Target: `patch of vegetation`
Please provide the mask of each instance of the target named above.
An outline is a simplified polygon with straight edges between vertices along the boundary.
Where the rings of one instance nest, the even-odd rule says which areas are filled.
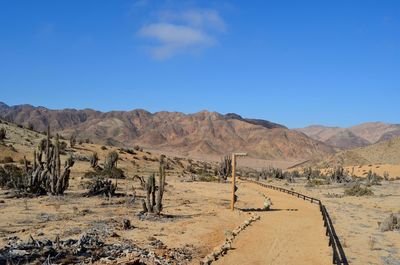
[[[317,186],[324,185],[328,184],[326,180],[324,179],[317,179],[316,178],[308,180],[305,186],[306,187],[313,187]]]
[[[138,145],[136,145],[133,147],[135,151],[138,151],[143,152],[143,148],[142,148]]]
[[[117,188],[117,185],[112,183],[112,181],[110,180],[100,178],[96,178],[96,179],[88,184],[87,189],[88,187],[88,193],[86,193],[90,196],[95,196],[104,195],[110,197],[114,196]]]
[[[51,143],[50,138],[50,128],[48,127],[46,143],[40,142],[34,153],[34,162],[32,167],[30,167],[27,161],[24,161],[24,171],[15,168],[11,171],[4,167],[3,174],[3,179],[8,180],[4,182],[13,182],[5,186],[9,187],[13,187],[19,190],[20,193],[24,195],[42,195],[47,194],[58,195],[62,195],[69,185],[70,169],[74,164],[74,160],[70,157],[66,160],[63,171],[61,171],[60,150],[60,144],[58,134],[55,138],[55,142]],[[45,156],[43,161],[43,155]]]
[[[159,173],[159,177],[158,186],[156,186],[155,174],[150,175],[146,183],[145,182],[146,199],[142,201],[143,213],[147,213],[147,212],[151,213],[160,214],[163,208],[163,197],[165,189],[166,182],[165,165],[164,156],[162,155],[160,159]]]
[[[6,130],[5,128],[4,128],[0,128],[0,141],[4,141],[6,138],[6,133],[7,135]]]
[[[232,158],[229,156],[225,156],[221,162],[219,164],[215,171],[216,175],[219,177],[220,181],[226,181],[228,177],[230,177],[232,173]]]
[[[342,183],[349,182],[351,179],[348,172],[341,166],[337,166],[339,167],[334,168],[332,172],[328,173],[328,175],[330,182],[337,183]]]
[[[205,182],[215,182],[219,181],[219,178],[213,177],[215,176],[205,175],[201,175],[198,177],[198,181]]]
[[[356,197],[363,196],[369,196],[374,195],[373,191],[370,188],[361,186],[360,184],[357,184],[349,188],[345,189],[344,194],[346,196],[358,196]]]
[[[270,167],[263,169],[255,175],[257,179],[262,179],[266,180],[269,178],[279,179],[282,180],[286,180],[291,183],[295,181],[295,177],[296,179],[302,175],[297,171],[282,171],[284,170],[277,168]]]
[[[400,230],[400,213],[394,214],[395,213],[391,213],[389,217],[388,217],[381,223],[379,223],[379,227],[382,232],[398,230]]]
[[[1,188],[10,189],[24,189],[26,186],[27,182],[22,169],[14,165],[5,165],[2,167],[0,167],[0,186]]]
[[[386,170],[383,174],[383,176],[384,180],[388,181],[390,178],[390,176],[388,172]]]
[[[60,148],[59,146],[60,150],[60,154],[66,155],[64,154],[66,154],[67,144],[66,142],[62,141],[60,141]]]
[[[376,173],[371,171],[372,170],[369,170],[366,177],[368,185],[380,185],[380,181],[382,180],[382,177],[377,174]]]
[[[114,152],[108,153],[105,163],[104,168],[101,168],[98,164],[99,159],[97,153],[93,153],[89,160],[91,166],[93,170],[85,173],[84,176],[86,178],[93,179],[86,185],[89,190],[87,194],[89,196],[105,195],[110,196],[114,196],[117,188],[117,183],[113,184],[110,179],[122,179],[126,177],[122,169],[117,168],[117,162],[119,158],[118,153]]]
[[[134,155],[138,154],[132,149],[128,148],[122,148],[118,150],[121,152],[119,153],[126,153]]]
[[[26,124],[26,129],[31,130],[29,131],[34,131],[34,125],[30,122],[28,122],[27,126]]]
[[[8,146],[12,152],[18,153],[16,152],[18,152],[15,147],[11,144],[8,145],[10,146]]]
[[[13,163],[14,162],[13,158],[9,156],[5,156],[4,158],[0,160],[0,163],[4,163],[2,164],[9,163]]]

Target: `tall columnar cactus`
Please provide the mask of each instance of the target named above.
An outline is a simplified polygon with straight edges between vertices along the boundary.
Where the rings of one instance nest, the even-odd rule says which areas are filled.
[[[165,164],[163,159],[160,160],[159,175],[159,185],[157,195],[156,208],[155,210],[157,214],[160,214],[162,210],[163,207],[162,202],[164,192],[165,182]]]
[[[144,211],[146,212],[150,212],[152,213],[154,208],[155,202],[155,193],[156,189],[155,180],[155,175],[153,174],[151,174],[148,178],[146,185],[146,199],[144,207]]]
[[[44,194],[46,193],[54,195],[62,195],[69,185],[70,168],[74,165],[74,161],[72,157],[70,157],[66,160],[63,171],[61,173],[60,146],[59,137],[57,134],[53,145],[51,142],[50,127],[48,127],[47,132],[46,146],[43,146],[43,140],[38,146],[37,151],[34,151],[34,161],[33,168],[29,169],[26,168],[26,174],[28,178],[28,184],[27,191],[36,194]],[[46,160],[42,162],[43,151],[45,152]]]
[[[149,176],[145,187],[146,195],[146,200],[142,202],[143,206],[143,211],[153,213],[160,214],[163,208],[162,202],[163,198],[165,183],[165,166],[163,158],[160,159],[159,176],[159,185],[157,186],[156,187],[155,174],[153,174]]]
[[[99,159],[97,154],[95,151],[90,158],[90,164],[93,169],[97,169],[99,167],[98,164]]]

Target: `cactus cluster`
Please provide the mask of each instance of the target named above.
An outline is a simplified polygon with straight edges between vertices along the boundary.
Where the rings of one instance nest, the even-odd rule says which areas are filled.
[[[143,208],[143,212],[147,212],[151,213],[160,214],[163,208],[162,202],[165,186],[165,164],[164,159],[162,156],[160,160],[159,173],[159,184],[160,185],[156,186],[155,174],[154,173],[149,176],[145,186],[146,195],[146,199],[142,202]]]
[[[89,161],[91,166],[94,171],[90,171],[85,173],[85,177],[93,179],[91,183],[89,183],[87,196],[92,196],[105,195],[110,197],[115,195],[118,184],[117,179],[125,178],[124,171],[121,169],[117,168],[117,162],[119,158],[118,153],[112,151],[107,154],[104,164],[104,169],[99,164],[99,158],[96,152],[90,156]],[[110,179],[113,179],[111,178],[116,179],[115,183],[114,185]]]
[[[69,157],[65,162],[64,169],[61,171],[60,148],[60,143],[58,134],[56,135],[54,143],[51,142],[50,135],[50,128],[48,125],[47,132],[47,136],[46,140],[40,143],[36,151],[34,151],[34,163],[32,168],[29,168],[26,159],[25,162],[25,171],[28,179],[27,192],[37,194],[44,194],[46,193],[54,195],[62,195],[69,186],[70,168],[74,165],[74,161],[72,157]],[[43,162],[43,152],[46,155]]]

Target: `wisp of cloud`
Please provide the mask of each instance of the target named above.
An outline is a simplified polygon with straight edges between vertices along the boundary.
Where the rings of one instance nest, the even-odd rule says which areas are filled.
[[[204,10],[194,9],[192,10],[186,10],[182,12],[174,12],[167,10],[159,12],[155,22],[143,26],[138,32],[138,36],[156,41],[155,46],[151,46],[150,50],[152,57],[161,60],[169,58],[179,53],[186,52],[190,52],[196,50],[200,50],[215,45],[217,42],[216,37],[217,33],[226,32],[226,27],[224,22],[216,10]]]

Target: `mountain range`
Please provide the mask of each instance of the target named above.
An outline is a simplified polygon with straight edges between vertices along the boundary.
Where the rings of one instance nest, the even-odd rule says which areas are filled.
[[[381,122],[369,122],[347,128],[322,126],[320,125],[315,125],[295,130],[303,133],[312,138],[339,149],[349,149],[366,146],[377,143],[389,140],[398,136],[400,136],[400,124],[389,124]]]
[[[203,111],[192,114],[186,114],[178,112],[159,112],[153,113],[140,109],[129,111],[117,111],[103,112],[90,109],[79,110],[73,109],[53,110],[43,107],[36,107],[29,105],[23,105],[9,106],[4,103],[0,103],[0,118],[24,126],[32,126],[35,130],[44,131],[49,123],[53,131],[57,132],[66,138],[74,135],[79,139],[89,139],[94,142],[120,146],[130,146],[138,144],[146,148],[169,151],[185,155],[224,155],[235,151],[246,152],[252,157],[273,160],[305,160],[334,153],[334,148],[318,140],[313,139],[301,132],[289,129],[282,125],[265,120],[255,119],[247,119],[232,113],[224,115],[216,112]]]
[[[251,157],[272,160],[283,160],[302,161],[317,158],[326,157],[338,151],[364,147],[389,140],[400,135],[400,124],[389,124],[381,122],[375,122],[365,123],[348,128],[332,127],[317,125],[292,130],[283,125],[265,120],[244,118],[235,113],[221,114],[216,112],[202,111],[191,114],[164,111],[152,113],[142,109],[137,109],[130,111],[117,111],[103,112],[90,109],[77,110],[73,109],[54,110],[43,107],[35,107],[27,104],[12,106],[0,102],[0,118],[25,126],[31,125],[35,130],[44,131],[49,123],[53,130],[66,138],[75,135],[77,139],[88,139],[96,143],[120,146],[131,146],[137,144],[147,148],[163,151],[172,151],[178,154],[191,156],[204,155],[224,155],[235,151],[248,152]]]

